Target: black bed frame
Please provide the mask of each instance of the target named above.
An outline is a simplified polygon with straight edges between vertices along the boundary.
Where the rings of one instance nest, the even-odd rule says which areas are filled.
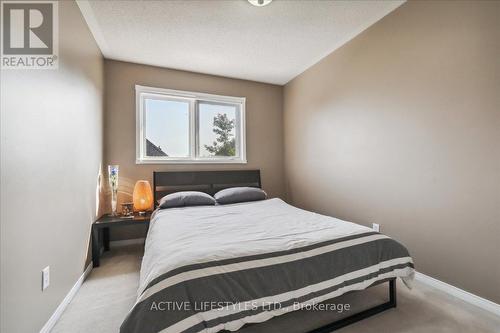
[[[232,170],[228,171],[193,171],[153,172],[153,187],[155,207],[157,207],[159,199],[168,194],[181,191],[200,191],[213,195],[218,191],[227,188],[239,186],[248,186],[261,188],[261,183],[260,170]],[[386,302],[352,315],[333,322],[319,328],[313,330],[307,333],[328,333],[382,312],[397,306],[396,295],[396,279],[389,279],[389,300]]]
[[[396,308],[397,304],[396,295],[396,279],[395,278],[388,280],[389,288],[389,300],[386,302],[341,319],[333,322],[321,327],[308,332],[309,333],[328,333],[349,325],[357,322],[392,308]]]

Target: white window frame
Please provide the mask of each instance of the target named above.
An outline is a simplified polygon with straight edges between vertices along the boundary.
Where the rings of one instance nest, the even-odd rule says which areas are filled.
[[[245,114],[245,107],[246,101],[245,97],[236,97],[167,89],[135,85],[136,97],[136,164],[246,164],[246,137]],[[175,100],[189,103],[189,129],[190,133],[189,138],[189,157],[156,157],[146,156],[145,137],[145,100],[148,96],[157,99]],[[199,135],[198,132],[198,120],[199,114],[198,105],[205,102],[207,103],[236,105],[239,109],[236,115],[235,134],[236,132],[236,147],[237,157],[226,156],[200,157],[198,150]]]

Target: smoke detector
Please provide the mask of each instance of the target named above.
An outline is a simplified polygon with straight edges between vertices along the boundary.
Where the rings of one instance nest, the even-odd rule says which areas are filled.
[[[258,7],[262,7],[267,5],[273,1],[271,0],[248,0],[249,3],[253,5]]]

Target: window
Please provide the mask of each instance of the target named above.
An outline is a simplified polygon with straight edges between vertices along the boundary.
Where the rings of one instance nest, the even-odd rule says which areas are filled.
[[[136,142],[137,163],[246,163],[245,138],[245,98],[213,95],[146,87],[136,85],[136,113],[137,117]]]

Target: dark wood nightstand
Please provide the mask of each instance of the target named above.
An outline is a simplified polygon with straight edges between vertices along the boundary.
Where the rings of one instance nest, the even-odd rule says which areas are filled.
[[[120,227],[132,225],[145,225],[149,226],[151,212],[147,212],[145,216],[138,215],[134,215],[134,218],[128,218],[121,216],[113,216],[106,214],[102,216],[92,224],[92,258],[94,267],[99,267],[100,263],[100,250],[103,245],[105,251],[109,251],[110,233],[110,228]]]

